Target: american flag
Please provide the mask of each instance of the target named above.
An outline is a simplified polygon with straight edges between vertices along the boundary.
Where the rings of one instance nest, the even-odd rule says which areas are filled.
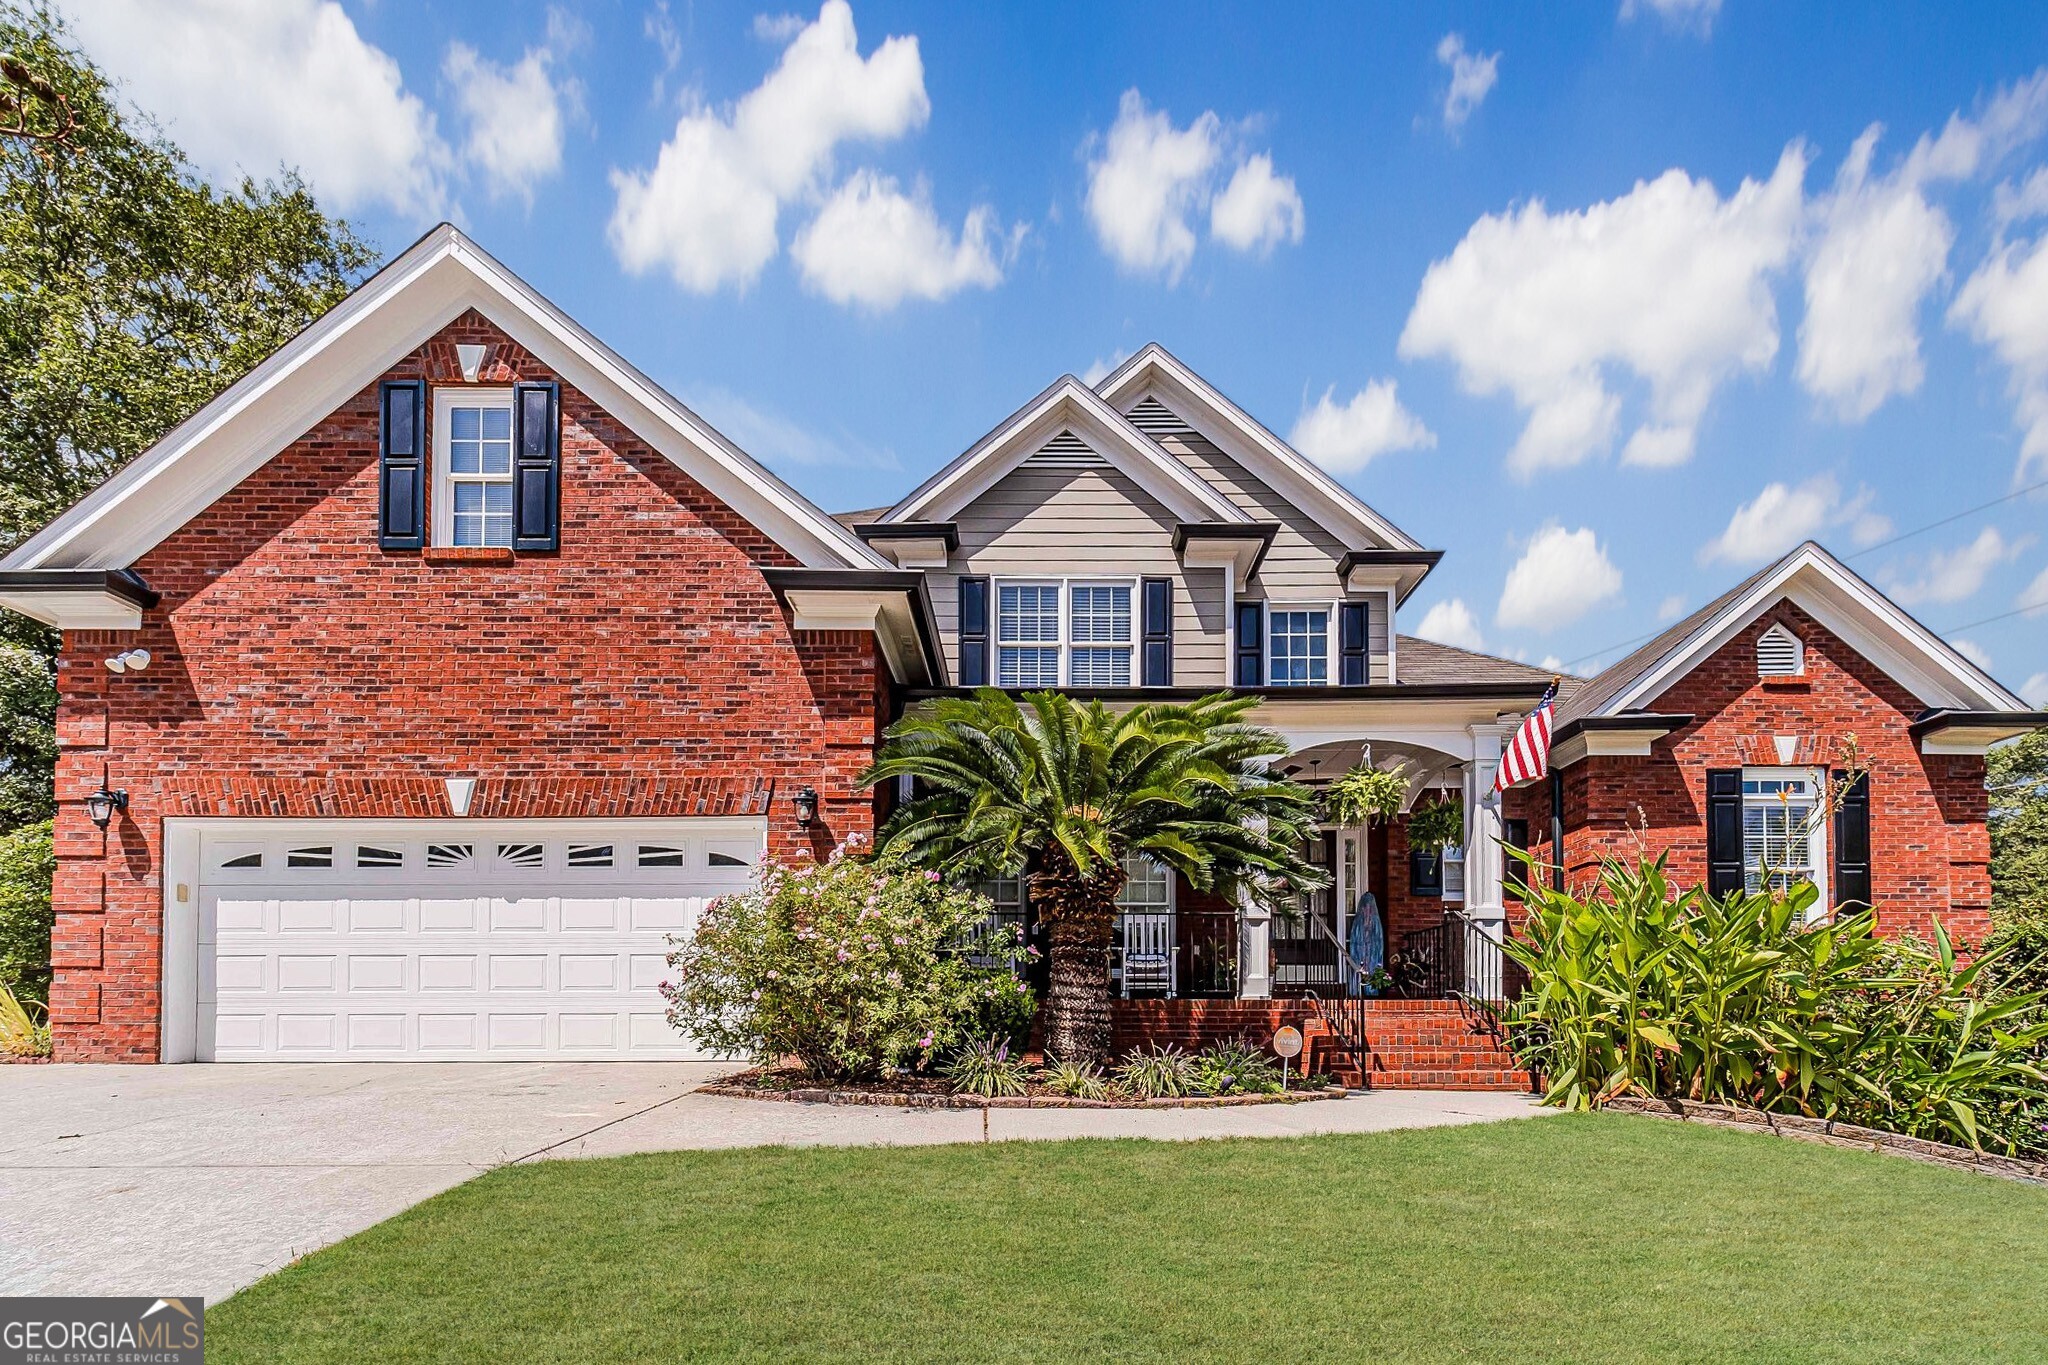
[[[1506,747],[1497,771],[1494,793],[1503,792],[1518,782],[1543,776],[1547,773],[1552,730],[1552,706],[1560,679],[1553,678],[1551,684]]]

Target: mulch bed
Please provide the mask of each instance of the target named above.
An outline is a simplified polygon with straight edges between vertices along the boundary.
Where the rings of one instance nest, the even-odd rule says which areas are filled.
[[[2011,1180],[2048,1185],[2048,1162],[2006,1157],[1856,1125],[1815,1118],[1683,1100],[1626,1096],[1609,1100],[1603,1107],[1609,1110],[1765,1132],[1789,1139],[1882,1153]]]
[[[819,1104],[936,1109],[1031,1108],[1120,1109],[1172,1109],[1228,1107],[1265,1104],[1287,1104],[1344,1097],[1348,1092],[1340,1087],[1308,1090],[1293,1089],[1281,1094],[1254,1094],[1153,1099],[1089,1100],[1057,1095],[1034,1082],[1024,1096],[987,1098],[953,1093],[946,1081],[929,1077],[895,1076],[868,1082],[844,1082],[828,1087],[819,1086],[799,1071],[783,1068],[755,1068],[700,1087],[694,1093],[749,1099]]]

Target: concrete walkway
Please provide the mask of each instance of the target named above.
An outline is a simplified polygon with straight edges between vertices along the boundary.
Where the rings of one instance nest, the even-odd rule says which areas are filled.
[[[1387,1092],[1299,1105],[1151,1111],[997,1110],[983,1113],[801,1105],[690,1094],[694,1087],[731,1068],[700,1064],[567,1064],[252,1065],[151,1067],[0,1066],[0,1294],[194,1295],[215,1302],[259,1277],[495,1166],[522,1161],[758,1145],[889,1145],[1083,1137],[1277,1137],[1481,1122],[1541,1113],[1525,1095]]]

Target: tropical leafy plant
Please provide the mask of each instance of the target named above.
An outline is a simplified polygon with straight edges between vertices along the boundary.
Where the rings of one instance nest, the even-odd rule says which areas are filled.
[[[1049,691],[1016,698],[985,688],[970,698],[938,700],[916,708],[891,727],[878,760],[863,777],[869,784],[910,775],[919,793],[892,818],[885,834],[889,851],[955,876],[1027,875],[1050,945],[1046,1045],[1053,1054],[1077,1062],[1101,1061],[1110,1044],[1109,958],[1125,859],[1139,854],[1162,862],[1202,891],[1279,898],[1283,881],[1298,889],[1323,885],[1327,876],[1304,861],[1300,851],[1314,824],[1312,793],[1268,769],[1265,760],[1289,751],[1284,737],[1243,721],[1257,699],[1218,693],[1191,703],[1143,703],[1120,713]]]
[[[663,985],[671,1024],[713,1048],[771,1061],[791,1055],[813,1076],[829,1079],[872,1077],[899,1065],[920,1065],[950,1050],[980,1024],[1002,997],[1028,997],[1028,989],[1003,964],[1022,952],[1014,928],[991,930],[988,900],[890,860],[868,860],[841,849],[822,865],[764,862],[753,890],[712,902],[689,940],[675,940],[669,960],[678,978]]]
[[[37,1001],[20,999],[4,985],[0,983],[0,1052],[15,1056],[49,1056],[51,1049],[51,1039],[47,1019],[47,1010]]]
[[[1008,1042],[992,1038],[970,1042],[958,1050],[947,1062],[942,1070],[956,1092],[991,1098],[1023,1095],[1027,1092],[1029,1072],[1020,1059],[1013,1055]]]
[[[1435,853],[1448,846],[1461,843],[1464,837],[1464,819],[1461,805],[1455,800],[1440,797],[1421,805],[1410,813],[1406,826],[1406,839],[1409,847]]]
[[[1118,1069],[1117,1078],[1120,1084],[1142,1099],[1179,1097],[1188,1093],[1192,1082],[1192,1061],[1184,1050],[1171,1043],[1133,1052]]]
[[[1337,823],[1345,825],[1365,825],[1374,820],[1388,820],[1398,814],[1406,794],[1408,779],[1401,766],[1385,769],[1363,765],[1353,768],[1331,783],[1327,795],[1330,814]]]
[[[1938,922],[1932,946],[1880,938],[1874,910],[1831,918],[1810,916],[1817,892],[1806,883],[1784,893],[1713,896],[1672,886],[1661,860],[1605,867],[1598,889],[1584,898],[1548,889],[1537,876],[1518,886],[1528,918],[1504,949],[1531,976],[1528,990],[1502,1014],[1507,1040],[1525,1064],[1547,1077],[1549,1102],[1586,1108],[1631,1091],[1842,1120],[1931,1139],[2016,1152],[2048,1150],[2048,1074],[2040,1065],[2048,1024],[2042,993],[1992,991],[1993,954],[1962,963]]]
[[[1046,1088],[1054,1094],[1089,1100],[1106,1099],[1109,1093],[1109,1086],[1100,1068],[1092,1063],[1051,1060],[1045,1069],[1044,1080]]]
[[[1250,1094],[1277,1092],[1282,1088],[1280,1069],[1271,1056],[1245,1040],[1231,1040],[1218,1043],[1196,1054],[1190,1065],[1189,1092],[1200,1095]]]

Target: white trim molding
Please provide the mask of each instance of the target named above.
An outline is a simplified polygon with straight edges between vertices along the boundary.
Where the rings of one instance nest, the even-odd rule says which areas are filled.
[[[126,568],[373,382],[396,362],[472,308],[808,567],[873,569],[892,567],[846,529],[792,489],[449,224],[434,228],[336,306],[0,562],[0,570]]]

